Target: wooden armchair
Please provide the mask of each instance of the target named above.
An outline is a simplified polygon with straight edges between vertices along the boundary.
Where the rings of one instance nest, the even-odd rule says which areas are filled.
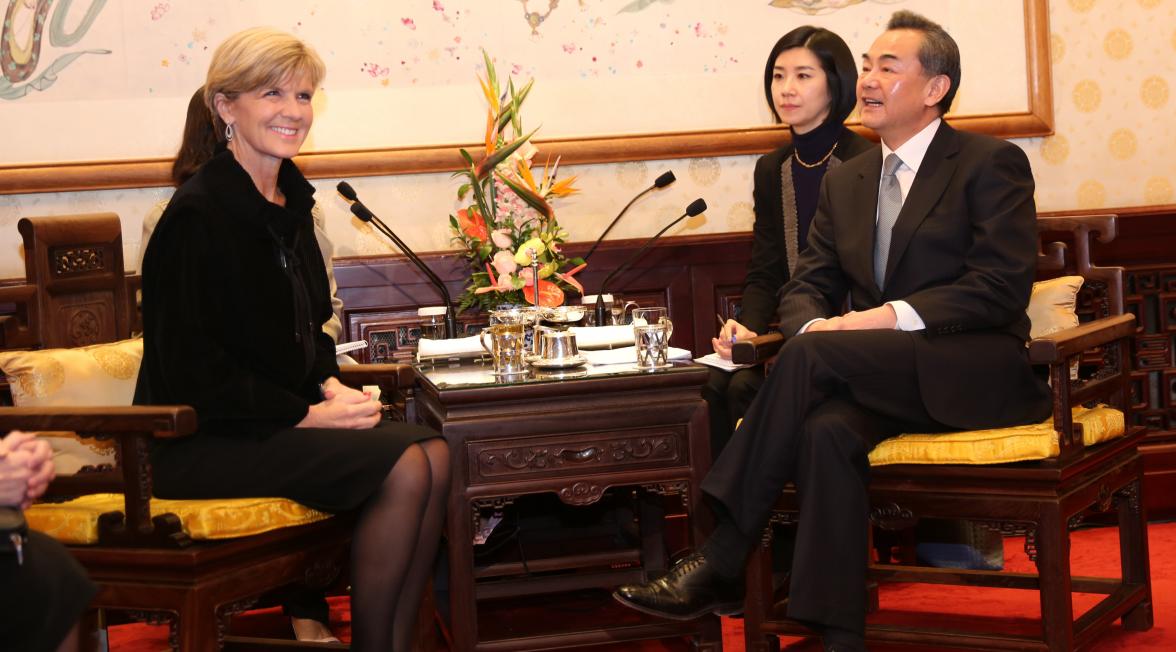
[[[295,583],[324,588],[339,575],[350,541],[350,517],[317,513],[289,500],[269,499],[268,525],[223,540],[216,519],[205,518],[201,527],[193,527],[202,511],[228,501],[157,501],[152,498],[152,479],[148,456],[151,439],[189,436],[196,428],[196,413],[188,406],[125,406],[0,407],[0,430],[72,431],[85,441],[113,441],[114,463],[85,466],[75,475],[58,476],[45,496],[50,502],[29,511],[57,509],[52,501],[81,496],[112,506],[98,517],[87,544],[71,543],[70,548],[101,588],[93,606],[127,613],[133,618],[171,625],[171,648],[194,652],[218,650],[225,646],[263,650],[266,642],[228,635],[229,618],[253,606],[260,595]],[[26,285],[0,289],[0,302],[16,303],[16,312],[0,322],[3,348],[33,349],[84,346],[128,338],[134,321],[134,281],[129,282],[123,270],[121,231],[116,214],[21,219],[19,227],[25,241]],[[378,385],[389,400],[414,381],[410,366],[386,364],[345,367],[341,379],[352,386]],[[82,350],[112,374],[133,384],[139,359],[126,366],[126,351],[91,347]],[[15,395],[40,396],[53,389],[40,382],[12,388]],[[218,505],[237,521],[246,507]],[[273,647],[294,648],[294,640],[272,641]],[[303,644],[307,647],[346,649],[338,644]],[[111,500],[89,494],[121,494]]]
[[[1024,454],[1017,462],[992,463],[984,458],[936,464],[934,456],[919,456],[942,436],[901,436],[884,442],[871,453],[871,522],[888,529],[911,527],[919,518],[961,518],[980,522],[1003,533],[1025,535],[1025,550],[1037,566],[1037,574],[956,570],[871,563],[871,579],[881,582],[919,582],[1038,590],[1041,604],[1041,633],[1038,637],[989,631],[962,631],[926,625],[914,626],[868,625],[869,642],[1000,649],[1065,651],[1090,647],[1101,632],[1118,618],[1130,630],[1148,630],[1153,622],[1146,525],[1142,496],[1143,465],[1137,447],[1146,429],[1133,424],[1128,384],[1131,356],[1129,340],[1135,330],[1134,317],[1123,314],[1120,268],[1101,268],[1090,264],[1090,239],[1108,242],[1115,237],[1115,215],[1100,216],[1039,218],[1038,231],[1044,237],[1062,232],[1072,239],[1072,249],[1057,241],[1042,247],[1037,261],[1041,276],[1071,270],[1085,278],[1082,311],[1092,313],[1088,322],[1031,340],[1028,351],[1031,363],[1047,367],[1054,397],[1052,421],[1038,426],[1037,453]],[[777,633],[800,634],[807,630],[785,618],[771,591],[770,527],[749,565],[745,620],[747,651],[778,650]],[[1070,569],[1069,530],[1091,514],[1114,511],[1120,536],[1121,578],[1074,577]],[[776,352],[784,339],[777,334],[735,345],[735,361],[763,360]],[[774,508],[773,522],[792,522],[798,515],[794,488],[788,487]],[[1107,596],[1075,620],[1071,592],[1102,594]],[[1096,426],[1110,424],[1100,443]],[[1115,409],[1083,410],[1101,403]],[[1072,367],[1078,363],[1078,375],[1072,379]]]

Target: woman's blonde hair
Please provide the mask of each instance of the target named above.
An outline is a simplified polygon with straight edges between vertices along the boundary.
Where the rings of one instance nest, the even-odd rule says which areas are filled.
[[[240,93],[276,85],[290,78],[306,77],[312,86],[317,87],[325,75],[325,64],[313,48],[290,34],[266,27],[255,27],[234,34],[219,45],[213,55],[204,86],[204,103],[209,108],[218,137],[223,138],[225,126],[213,103],[218,93],[233,101]]]

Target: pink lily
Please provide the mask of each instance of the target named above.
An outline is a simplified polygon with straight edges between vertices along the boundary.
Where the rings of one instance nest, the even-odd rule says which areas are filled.
[[[512,242],[509,236],[509,231],[506,229],[496,229],[490,233],[490,238],[495,246],[501,249],[508,249],[512,248]]]

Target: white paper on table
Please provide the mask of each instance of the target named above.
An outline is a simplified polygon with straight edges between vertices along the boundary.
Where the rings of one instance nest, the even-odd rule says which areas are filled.
[[[615,349],[591,351],[581,351],[582,354],[591,365],[637,364],[636,346],[629,346]],[[668,351],[668,360],[689,360],[692,356],[690,351],[674,347],[670,347]]]
[[[417,361],[436,358],[464,358],[480,356],[486,353],[478,335],[460,338],[436,340],[427,338],[419,338],[417,352]]]
[[[628,325],[620,325],[618,326],[574,327],[570,329],[575,335],[578,348],[583,349],[604,348],[613,348],[617,345],[633,345],[634,337],[632,327]]]
[[[754,364],[737,364],[728,359],[723,358],[713,351],[712,353],[694,359],[695,362],[713,367],[724,371],[733,372],[737,370],[754,366]]]

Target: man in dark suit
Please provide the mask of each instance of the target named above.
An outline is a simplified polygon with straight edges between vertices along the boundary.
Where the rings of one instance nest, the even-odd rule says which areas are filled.
[[[1026,313],[1036,261],[1034,186],[1028,159],[1017,146],[984,136],[957,132],[941,120],[959,87],[959,47],[937,23],[901,10],[864,56],[858,86],[862,122],[881,136],[882,147],[854,158],[826,175],[808,243],[791,281],[782,290],[779,311],[782,333],[790,335],[767,382],[701,488],[714,504],[718,524],[710,539],[658,581],[618,588],[616,599],[644,612],[680,619],[741,608],[744,565],[784,484],[794,481],[800,493],[801,515],[791,581],[789,616],[815,627],[830,650],[863,650],[866,598],[868,452],[882,439],[901,433],[999,427],[1045,419],[1050,410],[1047,387],[1030,370],[1025,350],[1030,325]],[[847,300],[853,310],[839,315]]]

